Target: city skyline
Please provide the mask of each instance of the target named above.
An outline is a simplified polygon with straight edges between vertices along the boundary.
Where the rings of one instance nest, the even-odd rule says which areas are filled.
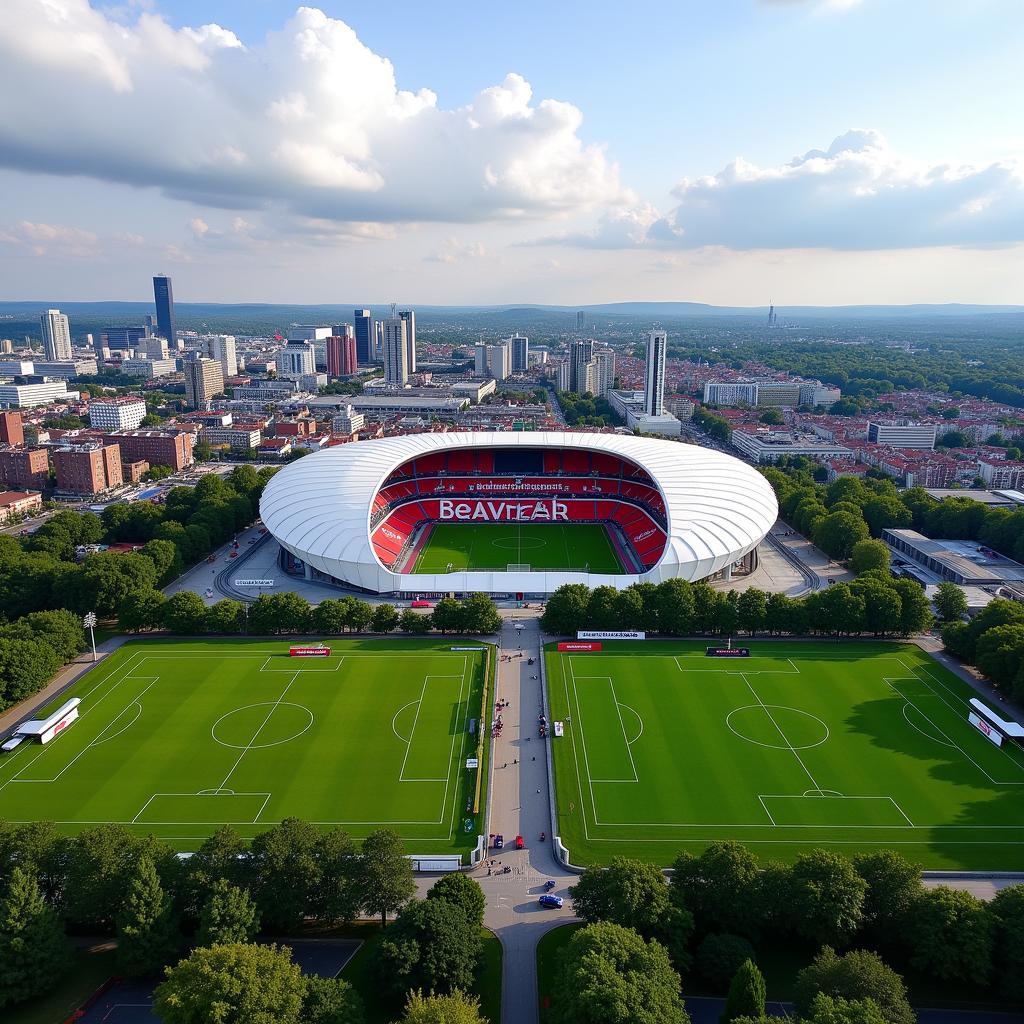
[[[0,85],[21,101],[0,114],[0,299],[143,299],[146,285],[138,265],[163,269],[191,301],[329,302],[338,295],[405,296],[409,305],[523,302],[696,301],[722,305],[958,302],[1013,303],[1024,266],[1024,141],[1012,113],[1024,103],[1016,55],[1024,36],[1024,16],[1011,0],[964,5],[945,0],[728,0],[718,5],[643,3],[625,20],[603,5],[524,6],[513,12],[430,18],[406,1],[382,11],[370,3],[246,4],[233,0],[168,0],[108,6],[86,0],[10,0],[0,8]]]

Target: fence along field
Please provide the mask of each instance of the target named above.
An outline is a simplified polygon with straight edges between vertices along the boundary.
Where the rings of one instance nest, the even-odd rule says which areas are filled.
[[[290,815],[342,827],[358,838],[383,825],[395,829],[410,845],[411,853],[464,853],[473,848],[482,823],[472,810],[478,774],[465,768],[467,758],[477,754],[486,650],[451,651],[452,642],[332,640],[330,658],[289,658],[287,642],[144,642],[125,645],[70,691],[81,699],[79,720],[46,746],[26,743],[0,760],[0,816],[15,821],[50,819],[70,833],[94,823],[117,822],[165,838],[184,850],[195,848],[222,823],[230,824],[248,838]]]
[[[704,656],[704,644],[656,643],[605,643],[603,653],[560,653],[549,647],[546,658],[552,718],[565,723],[563,738],[553,740],[560,836],[575,863],[596,863],[620,853],[667,865],[681,849],[699,850],[713,840],[737,839],[765,856],[786,860],[816,846],[850,852],[892,847],[931,868],[1018,869],[1024,852],[1024,750],[1010,743],[997,748],[967,721],[972,690],[914,646],[898,645],[750,643],[750,658],[721,660]]]

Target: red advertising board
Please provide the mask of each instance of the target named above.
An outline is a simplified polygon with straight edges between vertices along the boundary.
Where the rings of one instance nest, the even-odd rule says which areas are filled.
[[[324,646],[294,646],[289,649],[289,657],[326,657],[330,656],[331,648]]]
[[[580,652],[584,651],[588,652],[599,651],[603,650],[601,642],[582,642],[576,641],[574,642],[559,642],[556,649],[560,652]]]

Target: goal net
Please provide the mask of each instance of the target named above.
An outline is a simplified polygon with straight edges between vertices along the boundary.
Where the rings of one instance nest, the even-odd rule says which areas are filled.
[[[531,563],[507,563],[507,571],[515,572],[531,571]]]

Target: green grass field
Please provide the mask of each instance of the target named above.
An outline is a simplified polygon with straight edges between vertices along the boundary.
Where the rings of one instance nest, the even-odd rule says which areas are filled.
[[[786,860],[816,846],[849,853],[891,847],[930,868],[1019,869],[1024,851],[1024,750],[1011,744],[998,749],[967,722],[967,702],[974,691],[918,649],[908,645],[751,643],[751,658],[728,660],[704,657],[704,643],[607,643],[603,653],[559,654],[549,646],[545,661],[552,718],[566,722],[564,736],[553,740],[559,832],[574,864],[600,863],[619,853],[666,865],[682,849],[698,851],[714,840],[735,839],[767,858]]]
[[[417,573],[439,573],[458,570],[505,570],[509,564],[527,564],[533,570],[586,570],[597,573],[622,573],[623,569],[603,525],[592,524],[442,523],[435,525],[412,570]]]
[[[221,824],[230,823],[248,838],[291,815],[326,826],[339,825],[358,838],[383,825],[402,835],[412,853],[464,853],[473,848],[484,819],[471,813],[477,773],[465,768],[466,758],[477,753],[486,651],[451,651],[460,641],[330,640],[331,658],[289,659],[287,642],[245,641],[138,642],[121,648],[49,708],[74,695],[81,698],[80,719],[45,746],[27,742],[0,760],[0,817],[16,821],[51,819],[69,833],[94,823],[117,822],[164,838],[183,850],[194,849]]]

